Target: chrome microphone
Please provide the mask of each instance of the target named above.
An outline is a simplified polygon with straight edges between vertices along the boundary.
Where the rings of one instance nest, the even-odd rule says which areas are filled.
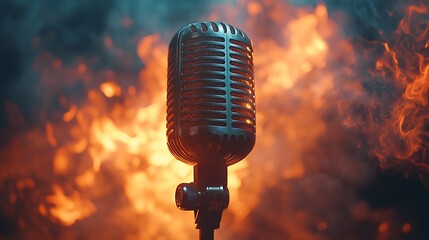
[[[177,159],[188,164],[194,165],[194,183],[179,184],[176,191],[176,204],[179,209],[186,210],[194,210],[197,227],[200,231],[200,239],[213,239],[213,230],[218,228],[223,210],[227,208],[229,201],[229,193],[227,187],[227,166],[236,163],[248,155],[254,147],[256,130],[255,101],[255,88],[253,66],[253,53],[252,44],[248,36],[241,30],[221,22],[202,22],[187,25],[177,32],[170,41],[168,56],[167,111],[167,144],[170,151]]]

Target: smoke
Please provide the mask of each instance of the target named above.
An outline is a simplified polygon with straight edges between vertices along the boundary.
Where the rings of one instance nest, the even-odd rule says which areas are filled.
[[[90,68],[100,70],[109,69],[130,74],[130,78],[137,79],[138,73],[142,66],[137,56],[135,47],[139,39],[143,36],[159,32],[167,40],[179,27],[192,21],[196,21],[206,15],[215,1],[157,1],[153,0],[145,1],[130,0],[124,1],[115,0],[77,1],[69,0],[60,2],[51,0],[22,1],[6,0],[0,2],[0,39],[2,43],[0,49],[2,76],[2,86],[0,90],[0,129],[4,129],[14,120],[7,117],[7,113],[18,111],[23,115],[27,124],[36,123],[39,119],[37,112],[55,107],[55,99],[46,96],[52,94],[53,88],[39,88],[41,80],[40,73],[45,66],[34,66],[34,62],[38,59],[48,57],[60,60],[63,66],[76,67],[82,59],[89,59]],[[62,86],[55,90],[57,95],[66,94],[71,91],[79,91],[79,85],[75,81],[73,86],[68,86],[61,78],[57,80]],[[110,38],[117,49],[124,50],[120,54],[111,52],[105,46],[106,37]],[[124,64],[123,59],[127,60]]]
[[[390,168],[413,177],[420,177],[427,185],[428,167],[427,157],[428,115],[427,107],[428,89],[426,70],[429,56],[427,49],[428,26],[427,21],[429,17],[427,10],[428,5],[422,1],[410,1],[406,3],[399,1],[356,1],[354,8],[356,12],[355,18],[361,31],[351,33],[351,39],[357,49],[358,69],[358,74],[353,81],[361,87],[360,93],[348,91],[339,84],[339,91],[343,94],[340,98],[344,101],[339,104],[339,109],[346,124],[360,129],[366,138],[370,154],[374,159],[378,159],[382,168]]]

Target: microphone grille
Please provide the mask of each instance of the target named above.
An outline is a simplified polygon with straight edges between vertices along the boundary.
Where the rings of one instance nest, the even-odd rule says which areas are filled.
[[[173,126],[179,122],[182,127],[203,126],[227,126],[255,133],[255,107],[254,80],[252,48],[250,40],[246,34],[233,26],[218,22],[200,22],[202,23],[191,24],[184,28],[190,30],[192,35],[180,36],[179,45],[170,45],[168,60],[167,115],[167,132],[173,131]],[[175,91],[180,91],[180,100],[174,98]],[[180,82],[174,81],[175,76],[179,76]],[[176,107],[175,100],[181,102]],[[173,63],[180,63],[178,67]]]
[[[220,22],[202,22],[188,25],[175,34],[170,44],[168,57],[167,106],[167,133],[169,150],[180,160],[190,163],[195,163],[209,159],[225,159],[229,165],[242,159],[250,152],[254,145],[256,128],[255,113],[255,93],[253,63],[253,52],[250,39],[242,30]]]

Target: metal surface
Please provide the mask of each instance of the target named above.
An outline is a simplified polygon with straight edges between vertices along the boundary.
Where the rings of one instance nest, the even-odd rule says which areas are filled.
[[[201,201],[202,192],[198,190],[198,187],[196,183],[182,183],[177,186],[175,195],[176,205],[180,210],[193,210],[198,209],[199,206]]]

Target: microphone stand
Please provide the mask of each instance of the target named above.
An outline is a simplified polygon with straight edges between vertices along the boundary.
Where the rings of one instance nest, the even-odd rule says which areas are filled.
[[[214,229],[199,229],[199,240],[214,240]]]
[[[199,231],[199,240],[214,240],[214,230],[219,228],[223,210],[227,208],[229,201],[229,192],[227,188],[227,166],[225,161],[207,161],[205,162],[200,162],[194,166],[194,182],[190,183],[183,183],[178,186],[176,190],[176,204],[179,209],[184,210],[193,210],[195,219],[196,227]]]

